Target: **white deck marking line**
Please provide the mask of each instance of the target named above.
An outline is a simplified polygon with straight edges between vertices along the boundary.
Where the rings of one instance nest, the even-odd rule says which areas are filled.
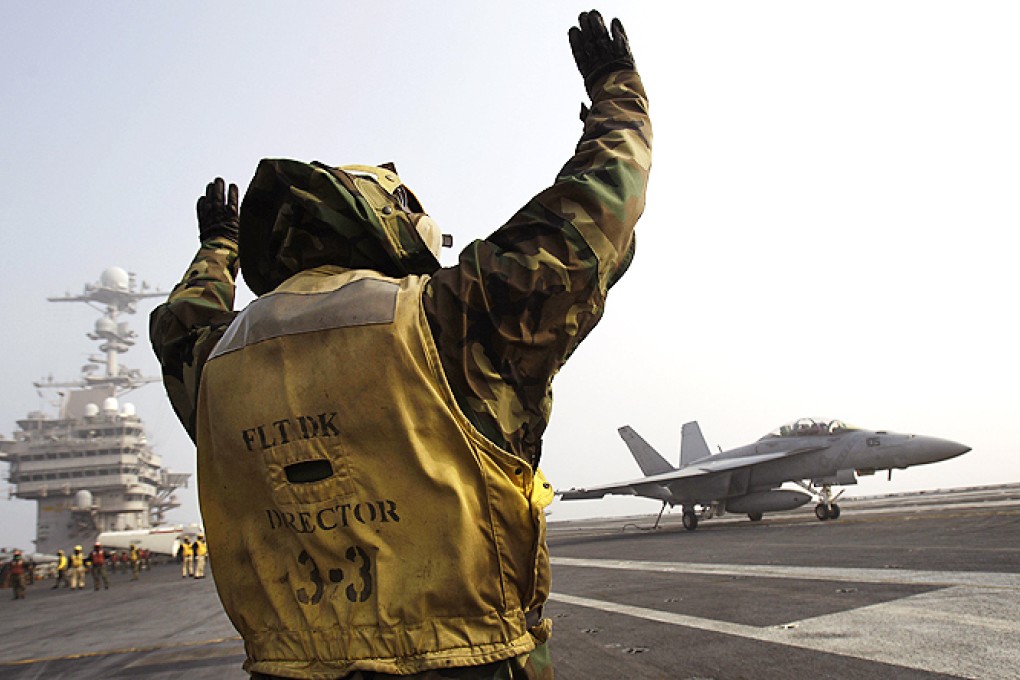
[[[1020,624],[969,615],[965,626],[946,625],[944,620],[933,626],[930,619],[951,616],[947,611],[933,615],[932,608],[942,605],[947,597],[957,599],[965,594],[953,591],[968,589],[962,587],[914,596],[922,600],[913,605],[881,604],[804,620],[784,626],[762,628],[660,611],[652,609],[556,593],[549,595],[551,601],[685,627],[769,643],[805,649],[838,656],[978,680],[1016,680],[1016,661],[1020,656]],[[1018,596],[1005,606],[1015,609],[1020,603]],[[979,632],[973,625],[978,618],[983,619]]]
[[[754,639],[762,639],[764,628],[715,620],[668,612],[647,608],[551,592],[549,599],[556,602],[597,609],[612,613],[616,613],[652,621],[693,628]]]
[[[946,587],[963,585],[988,588],[1020,589],[1020,574],[991,572],[929,571],[922,570],[815,567],[764,565],[709,564],[702,563],[642,561],[553,557],[551,561],[552,565],[566,567],[584,567],[667,573],[700,574],[790,579],[821,580],[843,582],[929,585]]]
[[[943,589],[776,626],[757,627],[552,592],[550,600],[663,623],[864,660],[975,679],[1000,680],[1015,679],[1020,650],[1020,623],[1014,613],[1020,609],[1020,578],[1013,574],[978,572],[939,572],[885,569],[849,569],[740,565],[722,565],[553,558],[553,563],[560,566],[593,567],[665,573],[687,573],[860,582],[937,585]]]

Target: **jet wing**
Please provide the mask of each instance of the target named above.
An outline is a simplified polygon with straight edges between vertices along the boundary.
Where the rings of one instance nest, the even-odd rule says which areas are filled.
[[[734,470],[782,458],[820,450],[825,447],[812,446],[753,455],[713,460],[713,457],[702,459],[691,465],[672,471],[633,480],[583,488],[573,488],[569,490],[558,492],[563,500],[599,499],[608,494],[623,495],[633,495],[664,499],[665,494],[660,489],[675,481]]]
[[[644,479],[633,481],[585,488],[574,488],[564,491],[557,492],[563,500],[601,499],[606,495],[632,495],[665,500],[668,494],[664,489],[662,484],[656,483],[649,483]]]
[[[583,488],[573,488],[569,490],[558,492],[563,500],[595,499],[603,497],[608,494],[649,496],[655,487],[660,487],[671,481],[685,477],[696,476],[703,473],[690,467],[633,480]]]

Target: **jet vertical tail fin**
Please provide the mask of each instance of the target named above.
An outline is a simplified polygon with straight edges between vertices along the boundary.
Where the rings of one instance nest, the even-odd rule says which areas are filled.
[[[682,468],[694,462],[710,456],[710,451],[700,429],[699,425],[695,420],[684,424],[682,427],[680,457],[680,467]]]
[[[670,472],[676,469],[668,462],[636,432],[628,426],[623,426],[617,430],[644,474],[650,476]]]

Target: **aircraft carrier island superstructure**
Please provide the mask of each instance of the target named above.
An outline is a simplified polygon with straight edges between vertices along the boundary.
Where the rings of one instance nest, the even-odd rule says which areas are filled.
[[[88,304],[102,313],[88,337],[99,342],[100,355],[91,355],[78,381],[54,382],[52,378],[35,384],[36,389],[57,391],[59,414],[55,417],[36,411],[17,421],[13,438],[0,438],[0,459],[10,464],[8,479],[13,496],[38,502],[36,552],[54,554],[59,549],[68,550],[76,544],[90,545],[101,532],[147,529],[162,524],[167,510],[179,506],[172,492],[187,484],[190,474],[172,473],[161,466],[161,457],[148,444],[144,426],[133,405],[119,399],[127,392],[157,380],[119,364],[119,355],[129,350],[137,336],[119,316],[136,312],[138,300],[166,294],[136,289],[134,276],[115,266],[103,271],[99,283],[86,285],[82,294],[47,299],[53,302],[75,301]]]

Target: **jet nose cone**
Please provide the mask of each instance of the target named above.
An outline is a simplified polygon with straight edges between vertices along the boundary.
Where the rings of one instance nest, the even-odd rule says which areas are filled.
[[[935,461],[944,460],[956,457],[970,451],[971,447],[965,445],[951,440],[928,437],[922,437],[923,449],[926,455],[930,457],[931,461]]]

